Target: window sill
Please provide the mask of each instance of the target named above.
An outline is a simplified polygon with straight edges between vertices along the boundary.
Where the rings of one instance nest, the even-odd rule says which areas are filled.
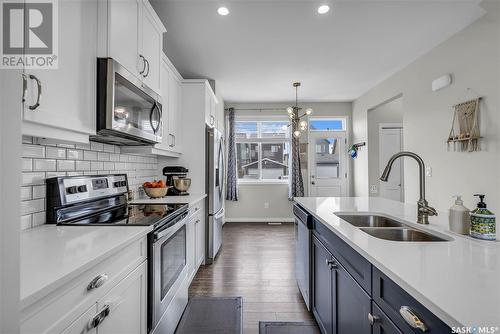
[[[288,180],[275,180],[277,181],[271,180],[255,180],[243,181],[239,180],[238,183],[238,185],[280,185],[280,184],[284,185],[288,184]]]

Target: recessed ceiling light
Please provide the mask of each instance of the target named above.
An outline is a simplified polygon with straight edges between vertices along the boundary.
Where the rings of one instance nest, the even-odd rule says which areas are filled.
[[[225,16],[229,14],[229,12],[228,8],[224,7],[219,7],[217,10],[218,14],[222,16]]]
[[[325,13],[329,12],[330,8],[328,5],[323,5],[319,6],[317,11],[318,11],[319,14],[327,14]]]

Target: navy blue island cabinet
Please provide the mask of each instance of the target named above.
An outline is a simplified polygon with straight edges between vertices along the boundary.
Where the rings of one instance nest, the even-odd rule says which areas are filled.
[[[415,334],[423,333],[438,334],[446,334],[451,333],[451,328],[438,318],[399,286],[380,271],[361,255],[319,221],[313,218],[311,253],[312,311],[322,333],[329,334]]]

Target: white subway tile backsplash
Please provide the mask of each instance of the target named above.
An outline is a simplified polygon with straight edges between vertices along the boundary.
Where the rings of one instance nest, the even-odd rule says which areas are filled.
[[[33,170],[36,171],[56,171],[56,160],[50,159],[34,159],[33,162]]]
[[[84,160],[88,160],[86,161],[93,160],[97,160],[97,152],[93,151],[84,151]]]
[[[46,193],[45,178],[49,178],[61,176],[86,175],[102,175],[116,173],[126,173],[129,181],[129,186],[134,192],[145,181],[158,178],[157,171],[157,157],[121,154],[119,146],[92,142],[88,144],[72,144],[26,136],[23,136],[22,182],[21,193],[21,229],[31,228],[45,223],[45,204]]]
[[[91,150],[96,151],[103,151],[104,147],[103,143],[96,142],[92,142],[90,143],[91,147]]]
[[[77,161],[75,162],[76,164],[75,169],[78,171],[83,171],[90,170],[91,168],[91,162],[89,161]]]
[[[28,187],[21,187],[21,200],[28,200],[32,199],[32,187],[30,186],[26,186]]]
[[[30,158],[22,158],[22,171],[32,171],[32,159]]]
[[[45,198],[46,196],[46,186],[44,185],[42,186],[33,186],[32,194],[32,198],[35,199]]]
[[[65,159],[66,157],[66,150],[65,148],[55,147],[46,147],[46,158],[57,159]]]
[[[23,215],[30,214],[42,211],[44,210],[45,200],[43,199],[35,199],[37,200],[33,200],[21,201],[21,214]]]
[[[101,161],[109,161],[110,157],[110,153],[104,152],[98,152],[98,160]]]
[[[101,170],[105,169],[103,167],[103,162],[97,161],[92,161],[91,164],[91,170]]]
[[[74,171],[75,169],[75,161],[73,160],[58,160],[57,163],[57,170],[60,171]]]
[[[68,149],[67,152],[67,159],[78,160],[82,160],[83,158],[83,151],[81,150],[72,149]]]
[[[37,145],[23,144],[23,150],[22,155],[23,157],[42,158],[45,156],[45,147],[43,146]]]
[[[22,185],[31,185],[44,184],[45,182],[45,173],[43,172],[23,172],[22,175]]]

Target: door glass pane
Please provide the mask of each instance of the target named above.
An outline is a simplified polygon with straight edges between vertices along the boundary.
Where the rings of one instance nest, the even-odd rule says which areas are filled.
[[[116,126],[120,128],[132,128],[139,129],[144,132],[154,134],[153,127],[157,128],[159,120],[156,112],[151,113],[154,106],[154,100],[118,74],[116,72],[115,77],[115,93],[114,118]]]
[[[288,143],[262,143],[262,179],[271,180],[278,180],[287,179],[289,172],[289,165],[290,151]]]
[[[344,131],[345,129],[345,123],[343,119],[314,119],[310,120],[310,130],[313,131]]]
[[[261,138],[285,138],[289,137],[289,133],[290,133],[287,121],[265,121],[261,122]]]
[[[161,265],[161,299],[163,300],[171,287],[175,282],[186,265],[186,226],[184,225],[173,235],[162,244],[160,253],[161,259],[160,261]]]
[[[320,138],[315,140],[315,168],[316,172],[315,174],[316,178],[339,178],[339,157],[338,140],[335,138]]]
[[[258,129],[257,122],[243,121],[239,121],[235,122],[235,134],[236,138],[242,138],[246,139],[251,138],[257,138],[258,136]]]
[[[236,143],[237,153],[237,160],[238,174],[238,178],[243,179],[259,179],[258,149],[258,143]]]

